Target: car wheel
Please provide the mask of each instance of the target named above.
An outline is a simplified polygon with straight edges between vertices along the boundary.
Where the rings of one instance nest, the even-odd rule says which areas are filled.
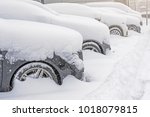
[[[136,26],[134,25],[130,25],[129,27],[128,25],[128,30],[132,30],[136,32],[138,32],[138,30]]]
[[[121,29],[117,27],[111,27],[110,30],[110,34],[112,35],[116,35],[123,36],[123,33]]]
[[[35,79],[42,78],[49,78],[53,80],[58,84],[59,80],[56,73],[55,72],[53,68],[45,63],[41,62],[32,62],[34,63],[29,63],[21,67],[16,73],[14,77],[16,79],[21,80],[19,81],[24,81],[28,78],[37,78]]]
[[[97,43],[90,41],[88,42],[84,42],[82,48],[84,50],[91,50],[95,52],[102,53],[102,51],[100,47]]]

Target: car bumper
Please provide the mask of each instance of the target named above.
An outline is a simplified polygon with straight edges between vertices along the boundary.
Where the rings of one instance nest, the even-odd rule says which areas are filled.
[[[128,37],[128,31],[125,31],[124,33],[124,37]]]
[[[71,75],[75,76],[77,79],[79,79],[79,80],[83,80],[84,75],[83,75],[84,74],[83,55],[82,51],[77,52],[77,54],[76,54],[78,57],[75,58],[76,59],[76,61],[75,60],[73,64],[69,64],[70,65],[70,69],[72,70]],[[74,58],[73,58],[74,59]],[[79,61],[80,61],[80,62]],[[79,63],[78,63],[79,62]]]
[[[122,28],[123,35],[124,37],[128,37],[128,29],[127,25],[123,23],[123,24],[120,25],[121,30]]]
[[[137,32],[140,33],[141,33],[141,27],[139,27],[141,26],[137,27]]]

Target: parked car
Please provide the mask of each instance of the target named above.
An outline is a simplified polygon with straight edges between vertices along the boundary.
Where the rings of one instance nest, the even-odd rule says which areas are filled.
[[[141,31],[141,21],[139,20],[140,19],[131,15],[128,14],[130,13],[127,13],[121,10],[116,8],[106,7],[95,7],[93,8],[102,12],[114,14],[124,17],[126,17],[127,20],[126,23],[128,27],[128,30],[132,30],[137,32],[140,33]]]
[[[125,12],[129,15],[136,17],[140,20],[140,24],[143,25],[143,23],[141,13],[138,12],[132,9],[126,5],[119,2],[90,2],[85,4],[92,7],[107,7],[116,8],[121,10]]]
[[[62,84],[64,78],[68,75],[74,75],[77,79],[82,80],[84,71],[82,51],[82,44],[83,40],[81,35],[76,31],[63,27],[47,24],[42,23],[25,21],[0,19],[0,26],[1,24],[0,31],[0,92],[6,92],[12,90],[14,86],[14,81],[17,79],[21,81],[25,81],[29,78],[49,78],[55,81],[58,85]],[[41,84],[41,86],[43,85],[45,84]]]
[[[109,30],[107,26],[103,24],[101,24],[97,21],[91,18],[82,17],[76,16],[66,15],[62,15],[54,11],[47,8],[47,7],[40,3],[33,1],[32,2],[26,1],[20,1],[16,0],[10,1],[5,0],[7,1],[1,1],[0,8],[0,17],[9,19],[13,19],[28,20],[33,21],[46,23],[58,25],[70,28],[75,30],[82,34],[84,40],[83,45],[83,49],[88,49],[93,50],[100,53],[106,54],[109,49],[110,51],[109,36]]]
[[[126,18],[116,15],[112,14],[110,14],[103,12],[98,11],[100,10],[93,9],[87,6],[81,4],[73,3],[55,3],[51,4],[47,4],[45,5],[52,9],[60,13],[72,15],[76,15],[88,17],[93,18],[105,24],[109,27],[110,31],[110,34],[124,36],[128,36],[128,29],[126,25]]]

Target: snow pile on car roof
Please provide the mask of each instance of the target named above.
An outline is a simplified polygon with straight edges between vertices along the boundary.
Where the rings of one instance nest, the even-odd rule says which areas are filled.
[[[49,23],[51,22],[51,17],[54,17],[55,15],[56,14],[48,13],[50,12],[46,10],[37,6],[37,5],[30,4],[29,2],[25,2],[17,0],[7,0],[5,1],[1,1],[0,6],[0,16],[1,18],[10,19],[28,20],[32,21],[36,21],[40,22]]]
[[[140,26],[140,17],[132,15],[131,13],[128,13],[122,10],[116,8],[106,7],[101,7],[97,8],[97,9],[106,13],[109,13],[117,16],[118,14],[120,17],[124,17],[127,18],[127,24],[136,25],[136,26]]]
[[[76,53],[76,52],[81,50],[82,48],[82,36],[77,32],[73,30],[63,27],[56,26],[48,24],[32,22],[15,20],[8,20],[0,19],[0,26],[1,24],[0,31],[0,49],[8,51],[7,55],[6,56],[10,61],[23,60],[42,60],[48,58],[46,57],[52,58],[55,51],[61,53],[61,51],[65,51],[69,53]]]
[[[86,3],[86,5],[94,7],[111,7],[118,8],[127,12],[131,12],[137,14],[141,14],[139,12],[135,11],[129,7],[122,3],[118,2],[88,2],[90,3]]]
[[[114,7],[119,8],[123,10],[130,10],[132,9],[127,6],[119,2],[88,2],[90,3],[86,3],[86,5],[91,6],[105,7]]]

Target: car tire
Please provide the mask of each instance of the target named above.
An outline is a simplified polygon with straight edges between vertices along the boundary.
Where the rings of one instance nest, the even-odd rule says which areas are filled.
[[[45,63],[41,62],[33,62],[29,63],[25,65],[24,65],[15,73],[14,78],[20,80],[20,81],[24,81],[28,78],[27,77],[33,78],[37,78],[35,79],[40,78],[49,78],[53,80],[58,84],[59,84],[59,79],[54,69],[49,65]]]
[[[102,49],[100,47],[96,42],[90,41],[87,41],[83,42],[83,44],[82,49],[85,50],[91,50],[95,52],[102,53]]]
[[[118,27],[111,27],[109,28],[110,30],[110,34],[112,35],[116,35],[123,36],[123,34],[122,30]]]
[[[138,32],[138,30],[136,26],[134,25],[130,25],[129,27],[128,25],[128,30],[132,30],[136,32]]]

